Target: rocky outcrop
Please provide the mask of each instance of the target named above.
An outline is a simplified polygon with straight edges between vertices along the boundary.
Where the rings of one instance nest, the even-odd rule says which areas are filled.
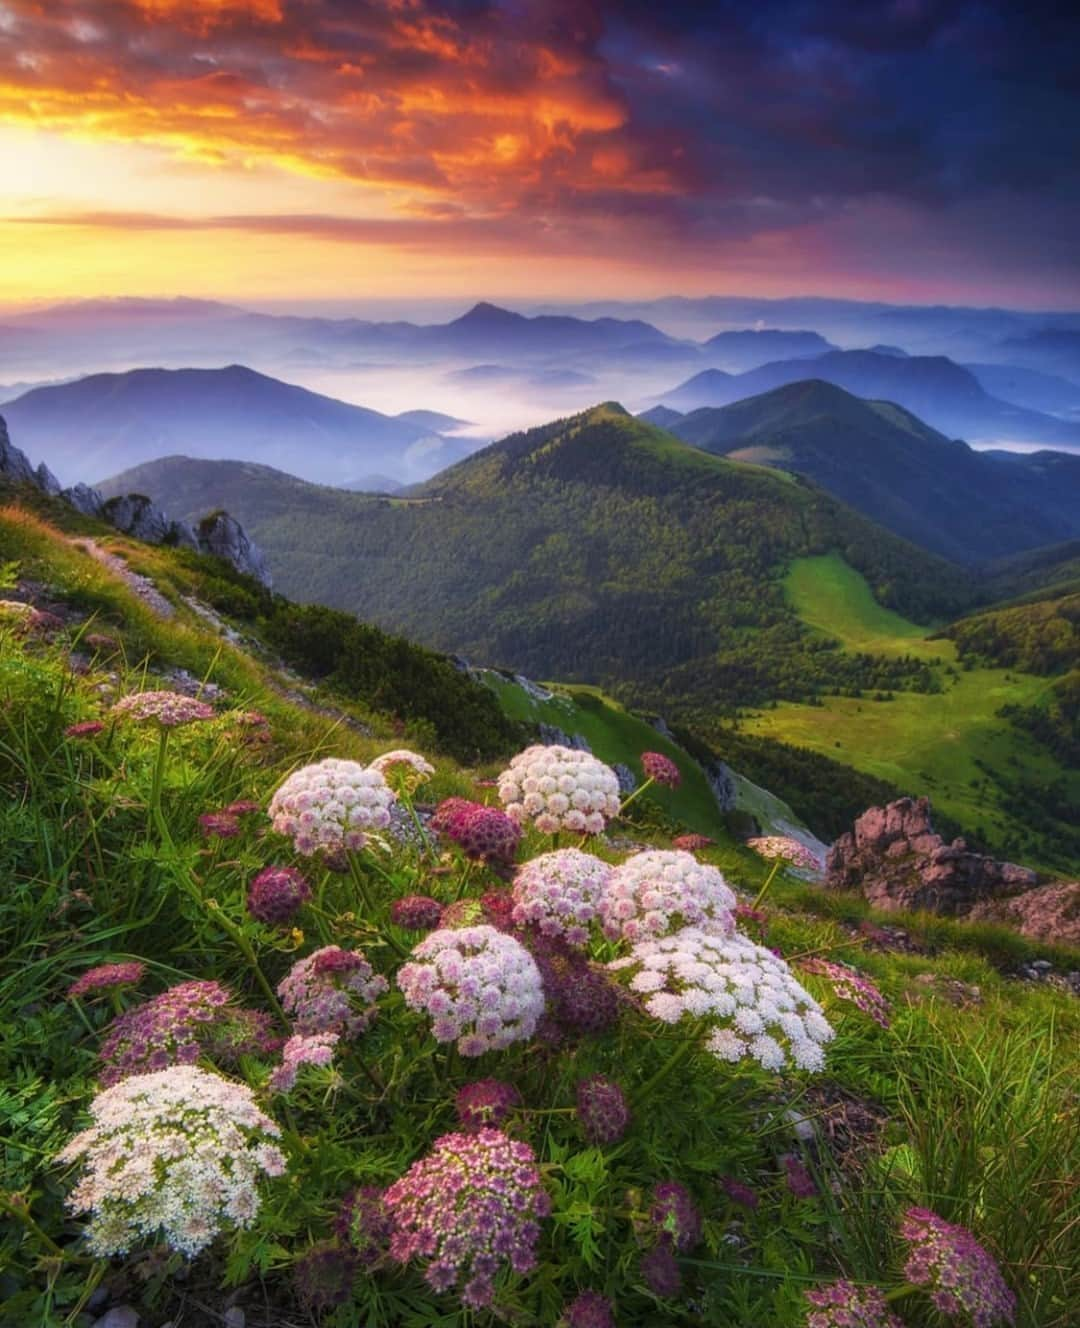
[[[570,734],[557,726],[542,722],[537,725],[539,740],[542,745],[555,746],[562,746],[591,753],[592,748],[583,734]]]
[[[0,416],[0,476],[10,482],[33,487],[52,497],[57,497],[85,516],[105,521],[122,533],[151,544],[162,544],[185,547],[225,559],[239,571],[270,587],[271,577],[264,554],[249,538],[239,523],[225,512],[213,513],[201,522],[197,532],[187,523],[172,520],[145,495],[129,494],[105,500],[97,490],[81,483],[65,490],[43,462],[35,468],[23,452],[11,443],[5,421]]]
[[[268,588],[272,585],[270,573],[264,554],[248,537],[240,524],[226,512],[219,511],[203,519],[194,533],[199,551],[223,558],[239,571],[252,577]]]
[[[1032,888],[1037,878],[1031,870],[971,851],[962,838],[948,844],[931,828],[929,799],[903,798],[884,807],[871,807],[857,819],[853,830],[836,841],[828,853],[826,886],[841,889],[860,889],[874,907],[883,910],[928,910],[952,916],[966,916],[979,901]]]
[[[1080,881],[1052,883],[1009,898],[986,900],[974,906],[968,916],[970,920],[1001,923],[1015,928],[1022,934],[1039,942],[1080,947]]]

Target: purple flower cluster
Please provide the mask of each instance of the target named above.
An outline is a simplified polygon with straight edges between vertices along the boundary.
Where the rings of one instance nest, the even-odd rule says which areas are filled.
[[[854,1004],[883,1028],[887,1029],[890,1024],[890,1008],[887,1000],[873,982],[850,966],[819,958],[810,958],[801,962],[801,967],[804,971],[823,977],[829,981],[837,998]]]
[[[216,982],[195,980],[179,984],[115,1018],[106,1031],[100,1051],[102,1084],[109,1086],[130,1075],[158,1071],[177,1064],[192,1064],[198,1060],[213,1025],[228,1018],[232,999],[228,990]]]
[[[590,925],[599,915],[600,906],[612,872],[611,866],[593,855],[571,848],[543,854],[531,860],[518,870],[513,885],[513,921],[517,926],[532,925],[544,936],[561,938],[571,945],[582,946],[588,942]]]
[[[607,1077],[598,1074],[579,1081],[576,1092],[576,1106],[578,1122],[584,1136],[588,1142],[599,1145],[609,1145],[617,1142],[623,1137],[630,1123],[630,1112],[624,1095],[619,1085]]]
[[[499,1128],[515,1108],[522,1106],[522,1099],[519,1090],[512,1084],[495,1079],[484,1079],[464,1085],[455,1096],[455,1108],[460,1122],[464,1130],[471,1132],[487,1127]]]
[[[435,827],[456,843],[467,857],[479,861],[510,862],[514,860],[522,835],[520,827],[499,809],[461,799],[449,799],[437,808]]]
[[[289,923],[304,904],[311,899],[312,893],[309,885],[301,873],[294,868],[270,866],[259,872],[250,882],[247,898],[247,908],[250,915],[258,921],[270,926],[280,926]]]
[[[541,1220],[550,1212],[550,1201],[542,1186],[532,1148],[496,1130],[482,1129],[475,1133],[450,1133],[437,1140],[430,1154],[416,1163],[386,1191],[385,1201],[396,1222],[389,1253],[401,1264],[416,1259],[426,1262],[425,1280],[439,1293],[459,1285],[464,1305],[481,1309],[492,1302],[494,1276],[506,1262],[519,1275],[534,1269]]]
[[[131,718],[139,722],[152,720],[164,728],[173,728],[190,723],[211,720],[214,716],[214,709],[205,702],[171,691],[147,691],[123,697],[112,706],[111,712],[114,716]]]
[[[974,1328],[989,1328],[998,1323],[1014,1324],[1017,1299],[1006,1283],[995,1260],[965,1227],[948,1223],[929,1210],[913,1207],[905,1212],[901,1225],[901,1234],[911,1247],[904,1271],[911,1284],[931,1288],[931,1299],[938,1310],[947,1315],[967,1315]]]
[[[818,1192],[818,1188],[814,1180],[804,1162],[794,1154],[786,1154],[783,1159],[785,1170],[787,1187],[791,1194],[798,1199],[808,1199],[814,1197]]]
[[[674,789],[678,787],[681,782],[681,773],[677,764],[664,754],[649,751],[642,753],[640,758],[642,767],[647,779],[657,784]]]
[[[439,927],[443,913],[443,906],[436,900],[428,896],[418,895],[409,895],[395,900],[391,906],[390,917],[393,924],[406,930],[424,932],[434,930]]]
[[[327,946],[296,962],[277,988],[284,1010],[294,1021],[296,1029],[301,1034],[336,1033],[346,1037],[354,1037],[364,1032],[375,1018],[377,998],[388,990],[386,979],[376,973],[360,951],[347,951],[335,946]]]
[[[239,817],[224,811],[219,811],[201,814],[198,818],[199,830],[205,838],[233,838],[239,835],[241,828]]]
[[[806,1299],[811,1307],[805,1321],[805,1328],[903,1328],[902,1321],[890,1311],[880,1290],[875,1287],[858,1286],[842,1279],[806,1292]]]
[[[701,1241],[703,1229],[702,1217],[686,1187],[676,1181],[659,1182],[653,1187],[650,1220],[659,1231],[661,1241],[669,1243],[676,1252],[687,1253]]]
[[[114,990],[119,987],[138,985],[146,973],[146,966],[140,960],[100,965],[86,971],[67,988],[68,998],[80,998],[97,992]]]
[[[288,1094],[295,1086],[300,1068],[305,1065],[325,1067],[332,1063],[334,1051],[340,1034],[323,1032],[311,1034],[296,1034],[289,1038],[284,1045],[281,1064],[271,1074],[268,1085],[271,1092]]]
[[[567,1307],[563,1316],[566,1328],[616,1328],[611,1302],[607,1298],[594,1290],[587,1290],[578,1294]]]
[[[619,1016],[619,991],[604,972],[594,967],[583,954],[541,937],[529,936],[527,942],[541,976],[547,1012],[558,1025],[570,1032],[592,1035],[601,1033],[614,1025]]]
[[[310,1246],[292,1268],[297,1298],[305,1308],[315,1313],[348,1303],[350,1298],[358,1261],[355,1252],[332,1241],[322,1241]]]
[[[75,723],[65,728],[64,733],[65,738],[79,740],[94,737],[101,733],[105,727],[104,722],[97,720],[88,720]]]
[[[670,1245],[666,1243],[658,1243],[642,1256],[640,1265],[642,1276],[648,1288],[656,1296],[666,1299],[674,1298],[682,1287],[682,1278],[674,1253]]]
[[[362,1266],[369,1268],[379,1261],[388,1251],[389,1243],[394,1227],[393,1219],[387,1207],[383,1189],[376,1186],[368,1185],[356,1188],[347,1195],[335,1220],[335,1229],[340,1239],[346,1242],[356,1254]]]
[[[756,1192],[753,1188],[733,1177],[725,1176],[720,1178],[720,1185],[730,1200],[752,1211],[758,1208],[760,1201]]]

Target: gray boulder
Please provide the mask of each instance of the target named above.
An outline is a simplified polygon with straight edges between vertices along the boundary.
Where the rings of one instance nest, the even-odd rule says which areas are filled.
[[[99,491],[83,483],[79,483],[61,491],[59,496],[71,506],[84,515],[94,518],[101,518],[104,506],[104,499]]]
[[[252,577],[268,588],[273,584],[265,556],[249,538],[238,522],[226,512],[218,511],[201,520],[195,533],[200,551],[225,559],[239,571]]]
[[[143,494],[128,494],[111,498],[104,503],[102,513],[104,519],[122,533],[152,544],[165,543],[173,524],[161,509]]]
[[[36,486],[38,482],[35,471],[29,460],[23,452],[11,443],[5,421],[0,416],[0,475],[15,483],[23,483]]]

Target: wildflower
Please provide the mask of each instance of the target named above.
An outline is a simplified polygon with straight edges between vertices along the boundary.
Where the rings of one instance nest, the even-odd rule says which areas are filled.
[[[592,966],[582,954],[542,937],[527,937],[530,950],[540,972],[548,1013],[561,1025],[576,1032],[596,1034],[608,1029],[617,1021],[619,1010],[619,993],[605,973]]]
[[[471,1132],[484,1127],[500,1127],[514,1109],[522,1105],[521,1094],[514,1085],[495,1079],[484,1079],[464,1085],[456,1094],[455,1107],[460,1123],[465,1130]]]
[[[872,981],[850,966],[818,958],[810,958],[801,962],[800,967],[805,971],[826,978],[831,984],[836,997],[854,1004],[882,1027],[887,1029],[890,1024],[890,1004]]]
[[[646,1285],[655,1296],[665,1299],[674,1298],[680,1291],[682,1284],[682,1278],[673,1252],[669,1244],[663,1242],[656,1245],[643,1256],[640,1263],[641,1272]]]
[[[356,1188],[346,1196],[335,1220],[335,1229],[338,1235],[356,1254],[361,1265],[369,1268],[386,1254],[394,1227],[393,1219],[386,1205],[384,1189],[369,1185]]]
[[[341,1036],[337,1033],[324,1032],[311,1034],[295,1034],[284,1043],[281,1063],[270,1076],[269,1086],[272,1093],[289,1093],[295,1085],[300,1068],[304,1065],[324,1067],[332,1063],[334,1050]]]
[[[252,800],[238,800],[231,803],[223,809],[224,813],[232,816],[239,817],[261,813],[261,804]]]
[[[786,1154],[783,1159],[785,1168],[787,1186],[792,1195],[799,1199],[808,1199],[814,1197],[818,1192],[818,1188],[814,1180],[804,1162],[793,1154]]]
[[[927,1209],[912,1207],[903,1216],[900,1232],[911,1248],[904,1270],[908,1282],[929,1289],[934,1306],[945,1315],[968,1315],[974,1328],[989,1328],[1000,1322],[1015,1323],[1016,1297],[1006,1283],[995,1260],[965,1227],[948,1223]]]
[[[694,1248],[702,1238],[703,1224],[702,1217],[686,1187],[676,1181],[666,1181],[653,1186],[650,1220],[660,1233],[660,1239],[670,1244],[675,1251],[685,1253]]]
[[[202,722],[214,718],[214,709],[204,702],[177,692],[163,690],[135,693],[122,698],[112,706],[111,713],[118,717],[129,717],[139,722],[152,720],[163,728],[170,729],[194,722]]]
[[[512,819],[499,809],[460,800],[448,800],[462,803],[440,816],[438,828],[457,844],[468,857],[480,861],[513,862],[522,834],[521,829]],[[445,802],[437,809],[436,816],[447,807]]]
[[[426,932],[439,928],[443,910],[442,906],[435,898],[419,895],[409,895],[395,900],[391,906],[390,917],[393,924],[406,930]]]
[[[224,839],[236,837],[240,832],[240,823],[237,817],[226,812],[222,811],[201,814],[198,818],[199,829],[205,838],[220,838]]]
[[[612,940],[623,938],[632,942],[666,935],[681,927],[692,926],[729,934],[734,928],[732,913],[736,898],[717,868],[698,862],[691,854],[679,851],[650,850],[635,854],[612,870],[601,904],[601,916],[605,935]]]
[[[104,730],[105,724],[98,720],[88,720],[69,725],[64,731],[64,737],[73,740],[80,740],[95,737]]]
[[[564,1311],[563,1320],[567,1328],[616,1328],[611,1302],[597,1291],[587,1290],[578,1294]]]
[[[540,974],[531,955],[516,939],[487,925],[433,931],[413,948],[411,961],[401,966],[396,979],[410,1010],[426,1012],[432,1018],[432,1033],[438,1042],[456,1042],[460,1054],[471,1057],[492,1049],[503,1050],[514,1042],[532,1037],[545,1006]]]
[[[312,893],[309,884],[299,871],[293,868],[272,866],[263,869],[250,881],[247,898],[247,910],[254,919],[267,925],[276,926],[286,925],[293,919],[302,906],[311,899]]]
[[[555,833],[563,829],[577,833],[600,834],[608,821],[618,815],[620,808],[619,784],[615,771],[588,753],[567,747],[536,745],[518,754],[499,777],[499,796],[509,816],[519,825],[530,819],[541,833]]]
[[[212,1021],[207,1028],[203,1042],[205,1053],[212,1061],[235,1066],[243,1056],[275,1054],[282,1047],[282,1039],[277,1035],[272,1016],[262,1011],[231,1007],[226,1008],[221,1017]]]
[[[540,855],[519,868],[514,880],[512,921],[519,926],[532,925],[544,936],[561,938],[571,945],[582,946],[588,942],[590,925],[598,916],[604,894],[613,870],[611,866],[593,855],[571,848]]]
[[[285,1011],[293,1020],[297,1031],[302,1034],[336,1033],[349,1038],[359,1036],[370,1026],[376,1015],[375,1001],[388,990],[387,980],[375,972],[361,951],[347,951],[335,946],[327,946],[296,962],[276,989]]]
[[[576,1092],[577,1121],[587,1142],[600,1145],[616,1144],[623,1137],[630,1123],[630,1111],[620,1085],[600,1074],[579,1081]]]
[[[674,849],[691,852],[697,852],[713,845],[715,841],[707,836],[696,833],[689,833],[672,838],[672,845]]]
[[[390,823],[390,809],[394,796],[380,773],[351,761],[329,758],[304,767],[290,775],[273,795],[269,809],[275,831],[292,839],[297,852],[309,856],[320,850],[360,850],[366,842],[366,832],[386,829]]]
[[[406,749],[399,749],[381,755],[371,762],[369,768],[382,774],[389,785],[397,791],[411,795],[435,773],[434,767],[423,757]]]
[[[483,925],[492,925],[482,899],[468,896],[454,901],[442,909],[438,928],[452,930]]]
[[[805,1328],[903,1328],[902,1321],[890,1311],[881,1291],[875,1287],[859,1287],[843,1278],[821,1287],[806,1291],[806,1299],[811,1307],[805,1319]]]
[[[81,1162],[85,1169],[68,1202],[74,1213],[89,1213],[88,1245],[95,1258],[127,1253],[139,1239],[160,1235],[170,1247],[190,1257],[200,1252],[226,1227],[250,1228],[261,1205],[257,1185],[261,1176],[279,1176],[285,1172],[285,1157],[269,1139],[281,1134],[277,1124],[257,1108],[251,1089],[194,1066],[176,1066],[150,1074],[129,1076],[96,1096],[90,1108],[93,1124],[75,1137],[58,1156],[60,1163]]]
[[[138,985],[146,973],[146,965],[138,960],[96,966],[86,971],[67,988],[68,998],[81,998],[96,992],[115,990],[120,987]]]
[[[630,988],[643,996],[646,1011],[664,1023],[675,1024],[685,1017],[705,1020],[709,1031],[705,1046],[718,1060],[734,1062],[748,1056],[767,1069],[784,1069],[790,1058],[799,1069],[818,1070],[825,1064],[821,1045],[834,1036],[815,999],[798,983],[783,960],[738,934],[728,938],[688,926],[668,937],[637,942],[629,956],[609,963],[608,970],[632,972]]]
[[[177,1064],[192,1064],[199,1058],[214,1023],[229,1018],[232,994],[218,982],[193,980],[176,985],[157,996],[121,1014],[107,1027],[99,1053],[102,1083],[111,1085],[129,1075],[158,1070]]]
[[[431,1153],[417,1163],[385,1192],[385,1200],[396,1222],[390,1245],[391,1257],[403,1264],[417,1257],[426,1261],[425,1280],[439,1293],[458,1285],[463,1303],[470,1308],[483,1308],[491,1303],[495,1273],[507,1262],[515,1273],[526,1274],[535,1267],[540,1220],[550,1212],[550,1201],[542,1187],[532,1148],[496,1130],[484,1128],[474,1133],[447,1134],[437,1140]]]
[[[319,1312],[347,1303],[350,1299],[358,1261],[354,1251],[333,1241],[321,1241],[310,1246],[294,1265],[293,1274],[297,1297],[304,1307],[310,1311]]]
[[[88,647],[95,652],[112,652],[119,649],[119,642],[115,637],[102,633],[88,633],[80,638],[80,644]]]
[[[747,839],[746,844],[760,856],[770,860],[779,859],[798,869],[820,872],[823,865],[815,853],[807,846],[793,836],[764,836]]]
[[[640,758],[642,768],[647,779],[654,783],[674,789],[678,787],[681,782],[681,772],[675,762],[665,755],[655,752],[643,752]]]
[[[730,1200],[752,1211],[758,1208],[760,1201],[755,1189],[732,1177],[725,1176],[720,1178],[720,1185]]]
[[[431,817],[430,825],[433,830],[442,833],[446,832],[453,818],[461,811],[481,805],[461,797],[450,797],[439,803]]]

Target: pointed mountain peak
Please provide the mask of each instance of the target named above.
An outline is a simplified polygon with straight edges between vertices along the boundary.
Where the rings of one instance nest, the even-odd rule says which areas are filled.
[[[473,306],[468,312],[455,321],[456,326],[485,327],[496,328],[527,321],[523,315],[502,308],[491,303],[482,301]]]

